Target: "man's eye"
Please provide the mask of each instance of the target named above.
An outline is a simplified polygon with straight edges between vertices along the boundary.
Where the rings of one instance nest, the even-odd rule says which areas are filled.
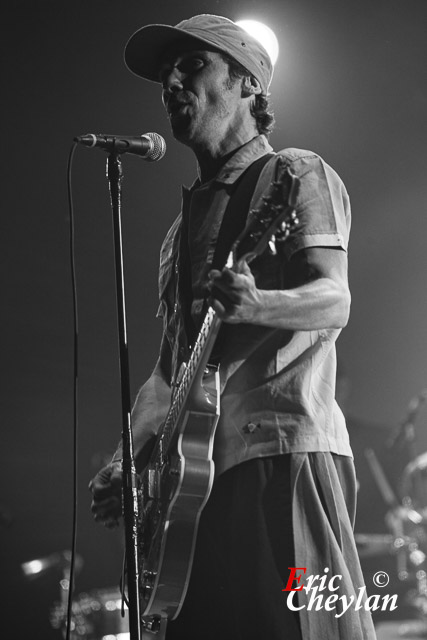
[[[202,59],[198,58],[191,58],[185,60],[180,63],[179,68],[182,72],[187,73],[191,73],[196,71],[204,66],[204,63]]]

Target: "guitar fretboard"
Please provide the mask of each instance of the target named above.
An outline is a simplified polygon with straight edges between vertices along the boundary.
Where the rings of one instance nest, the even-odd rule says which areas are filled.
[[[196,341],[194,345],[190,356],[173,397],[171,405],[165,421],[162,434],[157,443],[157,451],[155,454],[156,461],[161,465],[164,461],[164,454],[168,449],[174,433],[178,417],[187,398],[190,390],[195,381],[200,379],[201,368],[205,366],[205,362],[210,354],[210,349],[207,353],[207,347],[212,348],[213,344],[209,339],[213,333],[213,328],[217,329],[220,321],[212,307],[209,307],[204,319]]]

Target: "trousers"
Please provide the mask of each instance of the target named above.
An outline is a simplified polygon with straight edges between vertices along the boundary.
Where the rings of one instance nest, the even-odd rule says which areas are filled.
[[[309,640],[354,639],[374,640],[375,636],[369,614],[364,621],[355,615],[345,621],[340,618],[338,626],[329,612],[292,611],[287,605],[287,592],[283,591],[290,575],[290,567],[307,566],[307,573],[312,573],[327,562],[334,569],[342,564],[348,567],[343,590],[355,590],[363,581],[355,548],[339,550],[351,540],[356,504],[356,486],[353,459],[324,452],[280,455],[250,460],[228,470],[216,479],[209,499],[201,515],[190,582],[184,604],[176,620],[167,622],[166,640]],[[312,515],[316,512],[320,522],[313,522]],[[328,540],[328,536],[336,540],[335,548]],[[344,513],[334,513],[338,505]],[[332,552],[343,558],[330,557]]]
[[[296,466],[301,476],[301,458],[311,467],[315,467],[316,456],[328,457],[336,470],[340,486],[333,488],[342,492],[348,512],[345,519],[351,524],[354,520],[355,508],[355,477],[352,459],[343,456],[315,454],[288,454],[250,460],[228,470],[216,479],[209,499],[201,515],[189,588],[181,611],[176,619],[168,623],[166,640],[256,640],[264,638],[271,640],[306,640],[309,636],[301,631],[306,627],[299,613],[288,608],[286,602],[287,594],[284,590],[290,574],[290,567],[295,567],[295,536],[300,542],[306,522],[295,522],[295,513],[300,513],[304,506],[295,507],[295,501],[301,501],[301,491],[295,491],[300,478],[292,478]],[[319,502],[327,512],[327,500],[318,481]],[[309,550],[316,557],[316,548]],[[370,639],[375,636],[360,635]],[[304,508],[311,509],[309,502]],[[333,517],[328,513],[326,519]]]

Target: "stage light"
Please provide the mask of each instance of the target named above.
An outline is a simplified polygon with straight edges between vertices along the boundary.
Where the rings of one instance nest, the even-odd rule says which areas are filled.
[[[266,25],[258,21],[252,20],[240,20],[235,23],[241,27],[260,42],[266,49],[274,65],[278,57],[279,51],[279,46],[277,38],[273,30]]]
[[[40,560],[33,560],[28,562],[22,563],[21,567],[23,571],[26,576],[32,576],[41,573],[46,567],[46,563]]]

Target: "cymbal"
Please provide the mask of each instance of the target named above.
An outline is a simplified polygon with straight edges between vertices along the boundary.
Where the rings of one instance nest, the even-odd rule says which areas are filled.
[[[414,473],[419,472],[427,472],[427,451],[418,456],[413,460],[407,464],[403,472],[402,477],[404,479],[411,477]]]

